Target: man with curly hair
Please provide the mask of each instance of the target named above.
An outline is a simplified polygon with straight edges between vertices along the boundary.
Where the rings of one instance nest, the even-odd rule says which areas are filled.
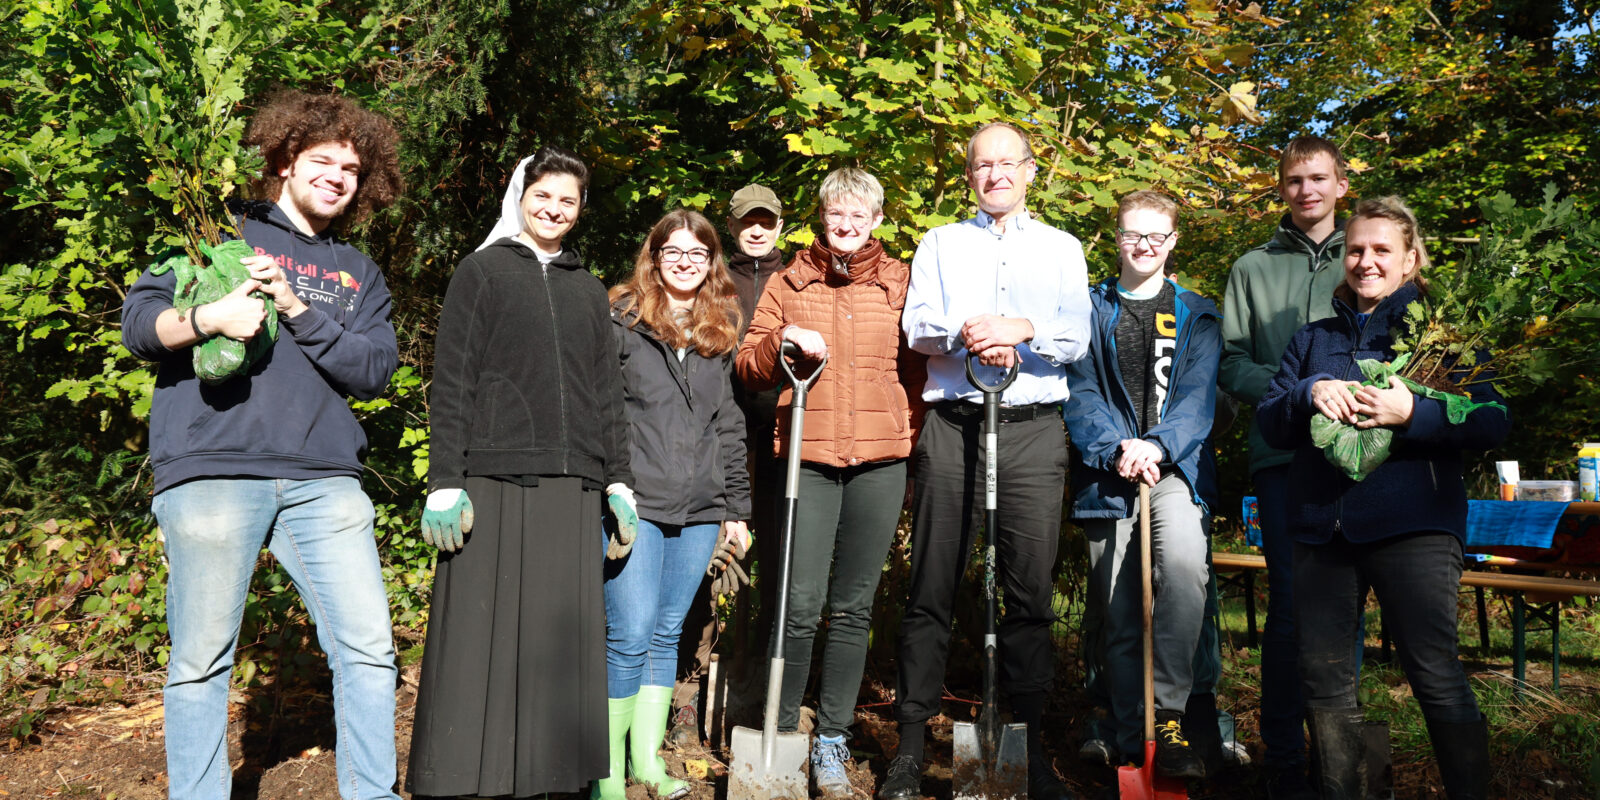
[[[367,439],[346,398],[372,399],[383,392],[399,360],[388,291],[378,265],[334,234],[333,227],[389,204],[400,191],[395,130],[388,121],[345,98],[286,92],[274,96],[252,121],[245,143],[260,148],[268,166],[253,188],[258,199],[235,207],[239,232],[256,254],[243,260],[251,278],[216,302],[176,309],[174,273],[143,274],[128,293],[123,310],[123,341],[132,353],[159,365],[151,417],[151,461],[154,473],[153,511],[161,528],[169,567],[167,609],[171,648],[164,698],[170,798],[225,800],[232,790],[226,735],[229,680],[252,574],[264,545],[287,572],[307,607],[333,674],[339,794],[345,798],[397,798],[394,723],[395,660],[389,613],[374,537],[374,510],[358,479]],[[264,298],[270,299],[280,319],[280,337],[246,372],[215,385],[202,384],[193,371],[191,348],[216,335],[246,341],[263,334]]]

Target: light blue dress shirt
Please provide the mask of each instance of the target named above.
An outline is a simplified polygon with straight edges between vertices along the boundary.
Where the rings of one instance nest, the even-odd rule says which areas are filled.
[[[921,240],[912,263],[912,273],[902,324],[911,349],[930,355],[927,383],[921,396],[930,403],[961,399],[979,403],[981,396],[967,380],[965,369],[967,352],[959,334],[966,320],[984,313],[1029,319],[1036,335],[1016,348],[1022,359],[1017,380],[1003,392],[1002,403],[1012,406],[1065,402],[1069,394],[1064,366],[1085,356],[1090,341],[1091,307],[1086,264],[1081,244],[1074,236],[1035,219],[1025,211],[1010,219],[1003,234],[988,213],[933,229]],[[985,382],[998,382],[1005,372],[999,368],[974,364],[975,373]]]

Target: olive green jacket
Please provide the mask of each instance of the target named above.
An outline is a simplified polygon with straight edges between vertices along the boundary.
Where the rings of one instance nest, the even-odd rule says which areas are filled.
[[[1279,369],[1282,353],[1294,334],[1307,323],[1333,316],[1332,291],[1343,281],[1344,221],[1338,220],[1335,231],[1320,246],[1310,241],[1285,215],[1271,240],[1243,254],[1232,266],[1225,293],[1223,326],[1224,347],[1219,370],[1219,387],[1241,401],[1253,405],[1259,401]],[[1291,462],[1293,453],[1269,447],[1253,421],[1249,432],[1251,472]]]

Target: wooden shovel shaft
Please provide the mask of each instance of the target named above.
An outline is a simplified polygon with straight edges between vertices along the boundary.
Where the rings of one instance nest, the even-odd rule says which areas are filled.
[[[1142,598],[1143,699],[1144,703],[1144,741],[1153,741],[1155,737],[1155,721],[1153,671],[1153,599],[1151,549],[1150,486],[1139,480],[1139,503],[1140,551]]]

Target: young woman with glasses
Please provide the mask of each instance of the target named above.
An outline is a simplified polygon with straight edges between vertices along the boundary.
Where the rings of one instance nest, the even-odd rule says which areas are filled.
[[[743,414],[734,402],[730,373],[740,319],[738,299],[714,228],[700,213],[681,209],[669,213],[654,225],[639,251],[631,279],[611,290],[613,329],[618,342],[639,524],[631,553],[606,565],[607,675],[611,776],[597,782],[591,796],[605,800],[622,800],[626,794],[625,774],[650,787],[660,800],[682,797],[690,787],[667,773],[659,754],[671,710],[681,628],[720,537],[731,538],[739,553],[748,547],[749,496]]]

